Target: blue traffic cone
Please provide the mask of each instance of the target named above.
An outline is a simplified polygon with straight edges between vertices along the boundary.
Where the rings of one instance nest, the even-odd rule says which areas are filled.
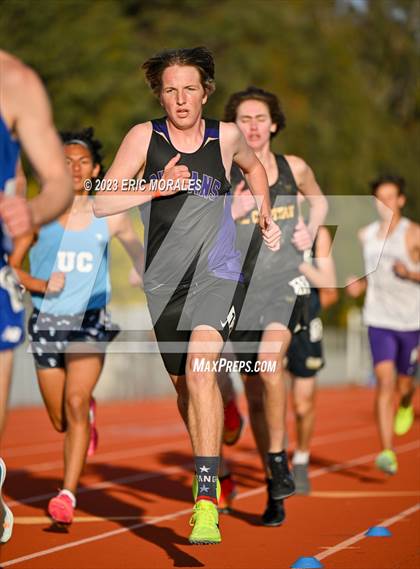
[[[386,527],[378,526],[374,526],[369,528],[365,534],[366,536],[371,537],[391,537],[391,532]]]
[[[324,566],[314,557],[303,556],[299,558],[291,565],[291,569],[320,569]]]

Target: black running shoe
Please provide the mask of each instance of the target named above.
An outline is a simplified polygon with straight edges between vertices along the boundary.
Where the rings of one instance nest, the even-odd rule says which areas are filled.
[[[295,486],[293,477],[289,471],[287,453],[284,450],[278,453],[268,453],[268,466],[270,470],[272,478],[271,483],[271,496],[273,500],[277,500],[284,499],[291,496],[295,493]]]
[[[268,496],[267,505],[265,510],[262,516],[262,522],[264,526],[275,527],[281,525],[284,521],[286,516],[284,506],[284,502],[282,499],[278,500],[274,500],[271,496],[271,482],[273,481],[267,479],[267,490]]]

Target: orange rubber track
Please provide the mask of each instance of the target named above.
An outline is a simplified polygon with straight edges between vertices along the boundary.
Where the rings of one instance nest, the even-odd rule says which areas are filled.
[[[321,390],[318,395],[316,431],[313,438],[311,467],[312,495],[307,497],[294,496],[286,501],[287,520],[280,528],[265,528],[259,524],[266,498],[261,469],[248,426],[237,445],[226,452],[237,479],[239,492],[233,514],[221,516],[222,544],[212,546],[190,546],[187,540],[190,530],[192,461],[189,441],[179,418],[174,400],[162,400],[98,404],[99,449],[86,467],[81,480],[75,522],[65,531],[52,527],[45,514],[47,502],[60,485],[62,473],[62,436],[54,432],[43,408],[21,408],[10,412],[2,454],[9,469],[3,495],[15,514],[15,526],[12,539],[0,548],[0,567],[56,569],[142,569],[180,567],[286,569],[301,556],[319,556],[325,569],[418,569],[420,565],[420,427],[418,401],[416,423],[408,434],[395,440],[400,472],[395,477],[388,477],[375,469],[373,461],[379,447],[373,414],[373,389],[347,387]],[[366,529],[384,522],[393,534],[390,538],[363,537]],[[293,432],[292,420],[289,416],[289,432]]]

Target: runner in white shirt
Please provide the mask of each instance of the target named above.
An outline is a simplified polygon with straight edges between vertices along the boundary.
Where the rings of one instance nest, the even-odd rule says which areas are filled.
[[[348,279],[348,293],[355,298],[366,290],[364,309],[364,322],[368,326],[369,340],[377,383],[376,410],[382,449],[376,460],[377,467],[390,474],[397,473],[398,465],[392,445],[392,434],[403,435],[411,428],[414,420],[414,411],[411,403],[415,388],[413,379],[416,369],[420,332],[420,226],[401,215],[405,203],[405,180],[396,176],[384,176],[371,183],[372,194],[378,199],[379,220],[362,229],[359,236],[363,249],[366,278],[358,280]],[[400,396],[400,406],[394,418],[394,395],[396,385]],[[389,228],[386,220],[390,209],[393,214]]]

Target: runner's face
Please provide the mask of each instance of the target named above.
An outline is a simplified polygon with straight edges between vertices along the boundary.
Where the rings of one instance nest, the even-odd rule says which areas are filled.
[[[69,144],[64,146],[67,166],[72,177],[73,185],[73,189],[75,193],[80,193],[84,192],[84,183],[86,179],[91,179],[99,174],[99,165],[93,164],[92,156],[90,150],[79,144]]]
[[[162,88],[160,98],[161,103],[167,114],[169,120],[180,130],[184,130],[192,127],[201,119],[202,107],[208,99],[201,83],[199,71],[194,66],[184,66],[174,65],[165,69],[162,75]]]
[[[389,212],[386,208],[392,209],[391,210],[393,214],[399,216],[403,207],[405,203],[405,198],[403,195],[399,195],[398,187],[392,183],[384,183],[379,186],[376,191],[376,197],[380,203],[377,203],[378,212],[381,217],[386,218],[389,216]],[[381,207],[381,204],[385,205],[387,208]]]
[[[236,114],[236,123],[244,135],[248,144],[254,151],[261,151],[265,146],[270,144],[270,135],[276,131],[276,126],[272,121],[268,106],[264,102],[256,100],[246,100],[238,106]]]

